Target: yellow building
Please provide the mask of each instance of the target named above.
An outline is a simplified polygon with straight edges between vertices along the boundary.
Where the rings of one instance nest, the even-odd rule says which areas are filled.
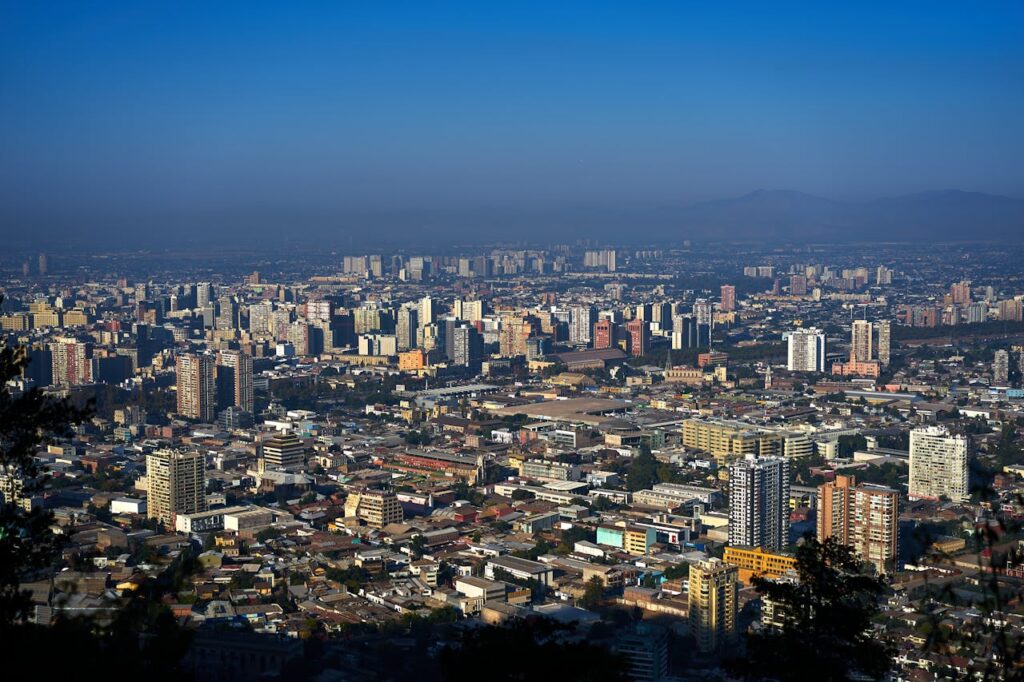
[[[683,446],[710,452],[716,459],[722,460],[748,454],[763,456],[781,456],[785,454],[785,438],[783,434],[760,429],[750,424],[740,422],[723,420],[715,421],[693,419],[683,422]]]
[[[739,579],[745,584],[750,584],[752,576],[760,576],[773,579],[779,578],[795,568],[796,562],[795,557],[770,552],[762,548],[755,548],[735,546],[730,546],[725,549],[723,561],[737,567]]]
[[[345,516],[358,518],[369,526],[376,528],[382,528],[392,523],[401,523],[404,517],[402,508],[394,492],[377,490],[368,490],[350,493],[345,502]]]
[[[417,371],[423,369],[427,364],[427,357],[425,352],[419,348],[399,353],[399,369],[403,371]]]
[[[703,653],[712,652],[726,647],[735,640],[736,626],[736,613],[738,597],[737,582],[737,568],[720,560],[713,558],[690,565],[688,586],[690,630],[696,639],[698,650]]]

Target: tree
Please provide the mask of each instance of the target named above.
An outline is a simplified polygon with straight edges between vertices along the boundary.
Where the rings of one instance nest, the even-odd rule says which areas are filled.
[[[658,472],[659,464],[646,444],[641,444],[639,454],[634,457],[627,470],[627,477],[626,486],[628,491],[635,491],[647,489],[659,482]]]
[[[768,628],[748,636],[746,657],[729,662],[731,670],[747,679],[788,681],[806,680],[841,681],[865,676],[878,680],[889,670],[891,657],[888,647],[871,633],[871,621],[878,612],[878,600],[885,588],[883,579],[863,572],[863,565],[850,548],[830,537],[822,544],[808,534],[796,552],[797,581],[777,581],[756,577],[752,581],[763,599],[771,599],[782,619],[782,628]]]
[[[601,605],[604,595],[604,584],[598,576],[593,576],[587,581],[584,594],[579,601],[579,605],[585,609],[592,610]]]
[[[6,382],[19,378],[28,361],[24,348],[3,345],[0,349],[0,472],[21,486],[20,496],[29,497],[43,490],[47,479],[46,472],[35,462],[34,453],[39,446],[70,432],[70,426],[85,419],[91,407],[75,408],[66,400],[54,400],[35,387],[15,397]],[[28,593],[20,589],[21,579],[28,573],[45,568],[51,563],[58,547],[58,537],[51,532],[52,513],[38,509],[27,511],[11,499],[6,499],[0,508],[0,626],[9,626],[24,620],[31,605]]]

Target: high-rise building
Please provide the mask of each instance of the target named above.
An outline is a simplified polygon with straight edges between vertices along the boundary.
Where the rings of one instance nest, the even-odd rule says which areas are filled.
[[[214,289],[212,284],[207,282],[201,282],[196,285],[196,307],[201,308],[209,306],[214,302]]]
[[[306,448],[300,440],[293,434],[277,434],[263,440],[261,444],[261,453],[262,466],[264,470],[286,471],[294,471],[301,470],[304,464]]]
[[[174,524],[176,515],[201,512],[206,510],[205,484],[205,460],[203,454],[198,451],[162,449],[148,454],[146,458],[146,476],[148,492],[147,501],[147,514],[149,518],[155,518],[165,524]]]
[[[462,321],[473,322],[482,320],[484,315],[484,302],[481,300],[468,300],[456,299],[453,308],[455,318]]]
[[[735,461],[729,468],[729,527],[728,538],[731,545],[758,547],[773,551],[780,551],[789,543],[789,465],[785,457],[746,455],[743,459]]]
[[[894,563],[898,557],[898,491],[883,486],[871,485],[856,485],[855,477],[839,475],[835,480],[818,487],[818,510],[817,535],[819,542],[833,536],[841,543],[852,548],[857,556],[874,566],[879,573],[892,573],[895,568]]]
[[[452,333],[452,346],[449,350],[453,364],[463,366],[471,366],[480,361],[483,354],[483,339],[475,327],[465,326],[455,328]]]
[[[48,264],[47,255],[44,253],[40,253],[38,257],[38,269],[40,275],[46,275],[48,271]]]
[[[734,285],[721,285],[721,310],[727,312],[735,310],[736,304],[736,291]]]
[[[223,408],[230,406],[236,406],[250,413],[254,411],[253,368],[253,361],[252,356],[235,350],[224,350],[220,354],[217,366],[217,389],[218,407]]]
[[[885,285],[892,285],[892,270],[883,265],[879,265],[876,271],[876,284],[880,286]]]
[[[59,337],[49,347],[51,356],[52,376],[53,384],[59,386],[74,386],[93,382],[92,345],[70,337]]]
[[[807,293],[807,278],[803,275],[792,275],[790,278],[790,294],[794,296],[805,296]]]
[[[941,426],[928,426],[915,429],[910,432],[910,466],[908,494],[911,499],[936,499],[945,498],[957,502],[967,501],[969,497],[969,438],[965,435],[953,434]]]
[[[713,310],[711,302],[705,299],[697,299],[693,305],[693,315],[698,325],[705,325],[710,328],[713,324]]]
[[[806,328],[790,332],[788,339],[788,361],[787,366],[790,371],[821,372],[825,371],[826,337],[824,332],[816,328]]]
[[[435,316],[434,305],[432,299],[428,296],[424,296],[419,303],[419,323],[424,326],[433,323]],[[356,333],[359,333],[358,328]]]
[[[851,345],[850,358],[851,362],[868,362],[873,359],[872,344],[872,323],[866,320],[854,320],[852,324],[851,333],[852,340]]]
[[[419,309],[410,305],[406,305],[398,309],[396,325],[396,336],[397,350],[404,351],[417,347],[417,336],[419,329]]]
[[[1024,305],[1021,300],[1015,299],[1009,299],[998,302],[998,315],[1000,320],[1011,321],[1022,321],[1024,318]]]
[[[576,306],[571,309],[571,314],[569,326],[569,342],[574,345],[580,346],[589,345],[592,339],[592,331],[598,320],[596,309],[592,306]]]
[[[628,678],[636,682],[657,682],[666,678],[668,674],[668,630],[661,626],[641,621],[637,623],[634,631],[618,635],[615,642],[615,650],[624,662]]]
[[[177,362],[177,411],[180,415],[205,422],[212,422],[215,416],[216,402],[216,391],[214,359],[208,355],[185,354],[178,357]]]
[[[630,342],[630,353],[635,357],[642,357],[647,355],[649,350],[649,335],[647,322],[640,319],[634,319],[626,324],[626,329]]]
[[[1009,369],[1010,367],[1008,350],[1003,349],[995,351],[993,365],[992,364],[993,384],[1000,386],[1004,386],[1009,384]]]
[[[736,631],[736,616],[738,597],[738,571],[736,567],[714,558],[690,564],[688,582],[690,631],[696,639],[698,650],[704,654],[722,649],[735,641]]]
[[[596,349],[605,349],[614,347],[616,342],[615,333],[615,325],[610,319],[601,319],[594,323],[593,331],[593,347]]]
[[[966,305],[970,303],[971,299],[971,282],[965,280],[952,285],[950,291],[950,296],[951,302],[955,305]]]
[[[889,365],[891,357],[891,320],[881,320],[875,323],[875,327],[877,330],[877,358],[882,367]]]

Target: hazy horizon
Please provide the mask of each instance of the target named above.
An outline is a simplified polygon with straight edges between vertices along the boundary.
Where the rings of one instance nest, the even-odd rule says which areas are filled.
[[[129,244],[287,237],[344,240],[423,238],[498,240],[516,235],[607,238],[617,232],[650,231],[659,239],[701,238],[702,230],[741,229],[745,237],[833,239],[849,230],[903,231],[909,240],[948,208],[937,206],[881,225],[870,215],[799,205],[754,206],[714,216],[686,214],[688,207],[763,190],[794,190],[844,203],[952,189],[1024,199],[1024,135],[1018,123],[1024,103],[1024,53],[1018,45],[1024,7],[1016,3],[840,6],[799,3],[645,6],[569,2],[495,7],[472,3],[313,6],[289,3],[285,12],[264,5],[7,5],[0,23],[0,124],[7,139],[0,160],[0,233],[23,242]],[[980,234],[1020,231],[1023,212],[1014,206],[960,206],[942,236],[981,225]]]

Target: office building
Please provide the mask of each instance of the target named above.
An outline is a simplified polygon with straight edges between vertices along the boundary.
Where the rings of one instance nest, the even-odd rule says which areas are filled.
[[[736,616],[738,597],[738,589],[737,584],[738,572],[736,567],[714,558],[690,564],[688,582],[690,630],[696,640],[698,650],[703,653],[709,653],[721,650],[734,642],[736,634]]]
[[[855,477],[839,475],[835,480],[819,486],[817,498],[818,502],[817,535],[819,542],[833,536],[841,543],[852,548],[857,556],[874,566],[877,572],[892,574],[898,556],[898,536],[899,492],[890,488],[876,485],[856,485]]]
[[[293,434],[277,434],[263,440],[261,444],[261,461],[263,470],[288,471],[300,471],[304,466],[306,448],[300,440]]]
[[[788,358],[787,367],[790,371],[819,372],[825,371],[826,337],[824,332],[815,328],[798,329],[790,333],[788,339]]]
[[[177,514],[190,514],[206,511],[205,482],[205,460],[203,454],[197,451],[162,449],[148,454],[146,458],[147,504],[147,514],[149,518],[154,518],[165,524],[173,525]]]
[[[789,544],[789,463],[784,457],[759,457],[747,454],[742,460],[738,460],[729,466],[729,544],[779,551]]]
[[[759,547],[754,548],[735,546],[729,546],[724,549],[723,561],[737,567],[739,580],[745,584],[751,584],[753,577],[760,577],[772,579],[778,579],[795,572],[796,560],[793,556],[768,551]]]
[[[220,353],[216,369],[217,373],[217,390],[218,408],[223,409],[230,406],[236,406],[250,413],[254,413],[253,366],[253,361],[251,356],[236,350],[227,350]]]
[[[208,355],[185,354],[177,358],[177,411],[180,415],[205,422],[212,422],[215,416],[216,406],[216,391],[214,359]]]
[[[401,523],[404,517],[402,508],[394,491],[374,490],[363,490],[349,493],[344,505],[345,517],[358,519],[373,528],[382,528],[393,523]]]
[[[910,431],[910,468],[908,494],[911,499],[947,499],[957,502],[967,501],[970,495],[969,486],[969,452],[970,444],[968,436],[955,434],[940,426],[927,426]]]

